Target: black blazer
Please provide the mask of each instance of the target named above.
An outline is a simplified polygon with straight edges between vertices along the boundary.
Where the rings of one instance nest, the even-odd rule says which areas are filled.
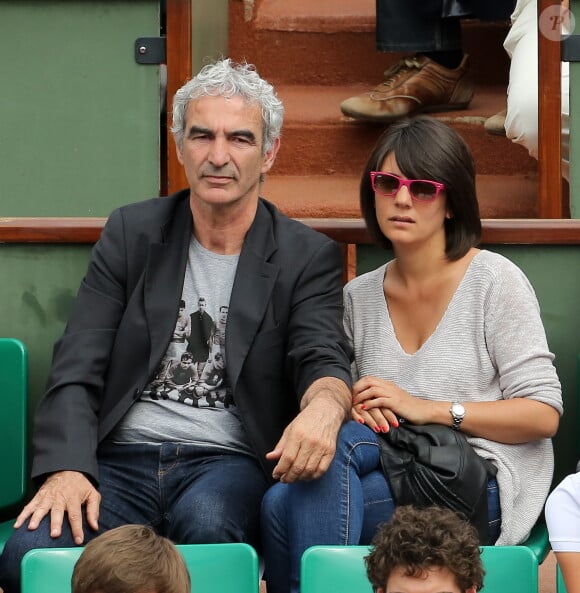
[[[112,213],[94,249],[65,332],[55,346],[47,391],[37,410],[33,437],[34,453],[32,476],[37,479],[59,470],[80,470],[98,484],[97,448],[139,396],[155,372],[171,339],[179,304],[192,229],[188,189],[167,198],[158,198],[122,207]],[[350,385],[350,350],[342,328],[342,294],[341,257],[338,245],[325,236],[282,215],[272,204],[260,199],[254,221],[245,238],[238,265],[229,307],[226,341],[227,371],[234,398],[251,441],[268,477],[273,467],[264,457],[299,410],[299,400],[313,380],[327,376],[337,377]]]

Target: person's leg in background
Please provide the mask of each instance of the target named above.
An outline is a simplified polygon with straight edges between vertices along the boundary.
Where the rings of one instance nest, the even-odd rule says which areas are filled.
[[[473,95],[472,84],[467,80],[468,60],[462,49],[460,15],[442,17],[443,9],[441,0],[423,0],[420,4],[406,0],[377,0],[376,13],[376,34],[377,50],[385,52],[414,52],[414,56],[404,58],[384,73],[385,80],[371,91],[343,101],[340,106],[344,114],[357,119],[387,123],[401,117],[422,111],[431,111],[443,109],[462,109],[468,105]]]
[[[506,136],[514,142],[523,145],[534,159],[538,159],[538,47],[537,0],[519,0],[512,21],[512,25],[503,46],[511,59],[505,125]],[[561,63],[562,124],[562,173],[565,178],[569,179],[569,64],[565,62]],[[535,88],[535,93],[529,90]]]
[[[505,135],[513,141],[525,147],[533,158],[538,159],[538,47],[537,0],[519,0],[511,18],[512,25],[504,42],[504,48],[511,59],[507,95],[507,109],[489,118],[485,123],[486,130],[491,134]],[[561,62],[561,97],[562,155],[562,174],[565,179],[569,179],[569,63]]]
[[[514,142],[524,146],[533,158],[538,159],[538,48],[536,4],[535,0],[520,0],[513,16],[512,25],[504,42],[504,47],[511,59],[507,95],[507,109],[505,123],[506,135]],[[530,92],[531,88],[536,92]]]

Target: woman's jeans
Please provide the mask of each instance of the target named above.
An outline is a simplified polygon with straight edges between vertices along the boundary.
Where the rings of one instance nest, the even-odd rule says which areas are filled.
[[[210,543],[245,542],[257,546],[259,538],[259,505],[268,485],[263,469],[255,458],[218,449],[174,443],[157,445],[136,443],[132,444],[107,444],[99,449],[99,491],[102,497],[99,520],[99,533],[127,523],[148,525],[176,543]],[[0,585],[6,593],[18,593],[20,589],[20,562],[25,552],[33,548],[60,547],[75,547],[66,515],[61,538],[50,538],[49,517],[45,518],[36,530],[30,532],[25,525],[15,531],[7,543],[0,559]],[[85,543],[99,534],[88,527],[83,513]]]
[[[350,420],[340,431],[335,456],[327,472],[317,480],[288,484],[276,484],[266,493],[262,505],[262,537],[268,593],[297,593],[299,589],[299,573],[301,556],[308,547],[315,545],[366,545],[370,543],[380,523],[389,520],[395,507],[388,483],[381,470],[379,445],[377,435],[366,426]],[[495,541],[499,535],[501,526],[498,483],[493,479],[488,484],[488,506],[490,541]]]

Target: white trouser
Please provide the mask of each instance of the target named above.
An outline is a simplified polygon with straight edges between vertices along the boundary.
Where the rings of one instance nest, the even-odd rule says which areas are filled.
[[[538,45],[537,0],[518,0],[511,18],[512,25],[503,45],[511,59],[507,103],[507,113],[505,125],[507,137],[526,148],[532,157],[538,159]],[[562,78],[562,173],[565,178],[569,180],[569,64],[565,62],[561,65]]]

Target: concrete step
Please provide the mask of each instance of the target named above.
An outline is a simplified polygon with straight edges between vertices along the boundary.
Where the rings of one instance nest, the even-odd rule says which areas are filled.
[[[276,173],[284,175],[359,174],[372,148],[385,126],[357,121],[341,114],[339,107],[340,102],[350,96],[364,92],[369,87],[362,85],[338,86],[324,86],[280,85],[277,90],[286,107],[285,125],[283,129],[282,146],[276,165]],[[472,149],[479,173],[504,175],[515,174],[534,174],[537,170],[537,162],[529,156],[526,150],[504,137],[488,135],[482,126],[486,118],[505,108],[505,90],[500,86],[478,86],[471,106],[465,110],[433,114],[450,124],[461,134]]]
[[[275,84],[320,84],[327,85],[356,83],[379,84],[384,71],[400,58],[402,54],[377,52],[375,44],[375,20],[374,1],[364,0],[263,0],[255,4],[252,10],[246,10],[252,2],[229,2],[229,55],[237,60],[246,60],[256,64],[261,75]],[[474,77],[484,84],[507,84],[509,61],[502,44],[508,29],[507,23],[463,20],[464,50],[471,55],[471,70]]]
[[[339,105],[342,100],[369,90],[382,80],[382,73],[402,55],[376,52],[375,43],[375,0],[229,0],[229,55],[235,60],[245,60],[256,65],[260,74],[274,84],[286,107],[281,150],[273,170],[265,183],[263,195],[278,204],[283,211],[294,217],[332,217],[345,218],[358,216],[358,179],[368,155],[385,126],[356,121],[341,114]],[[483,128],[484,119],[505,108],[509,61],[502,46],[509,24],[464,20],[464,50],[471,55],[470,73],[475,85],[475,97],[467,110],[435,114],[451,125],[463,136],[473,152],[478,172],[477,184],[482,218],[524,218],[537,216],[537,164],[523,148],[502,137],[488,135]]]
[[[360,218],[360,214],[358,193],[359,175],[283,175],[271,174],[266,179],[261,194],[267,199],[276,204],[279,209],[289,216],[299,218]],[[481,218],[537,218],[537,176],[533,175],[478,175],[476,181]]]
[[[319,32],[333,33],[348,30],[355,32],[373,32],[375,24],[375,0],[308,0],[261,0],[257,8],[254,21],[256,28],[264,30],[284,31]]]

